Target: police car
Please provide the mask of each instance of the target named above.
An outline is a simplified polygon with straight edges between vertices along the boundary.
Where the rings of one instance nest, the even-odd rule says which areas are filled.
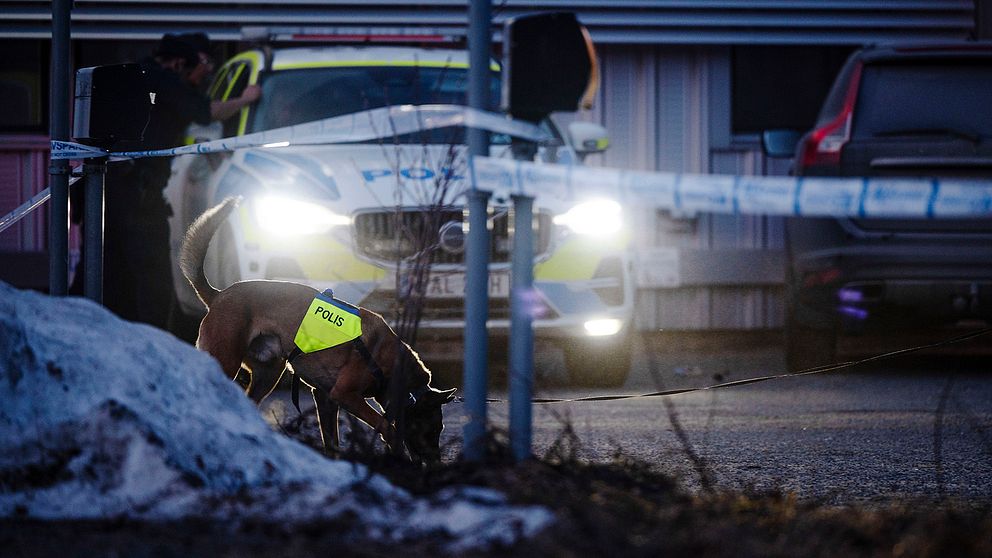
[[[184,230],[203,210],[234,194],[245,199],[214,239],[205,264],[208,278],[218,287],[249,279],[287,280],[309,284],[319,290],[331,288],[337,297],[380,313],[393,324],[415,286],[424,296],[414,345],[427,360],[461,357],[459,345],[464,329],[464,225],[468,177],[464,127],[451,126],[398,134],[383,128],[376,138],[353,143],[246,149],[223,155],[177,157],[166,194],[174,210],[171,226],[174,263]],[[230,137],[344,115],[358,115],[387,106],[467,105],[468,57],[464,50],[399,46],[338,46],[259,48],[236,55],[220,68],[208,92],[214,100],[238,96],[249,83],[261,85],[261,100],[203,136]],[[609,199],[544,200],[539,197],[534,202],[534,290],[530,305],[536,343],[561,346],[571,382],[583,385],[620,385],[626,378],[629,366],[634,294],[628,241],[619,204]],[[496,339],[508,335],[512,217],[511,200],[493,199],[488,214],[491,229],[488,332]],[[540,147],[537,158],[579,165],[584,154],[606,149],[605,129],[579,122],[563,135],[551,121],[540,124],[553,140]],[[195,320],[205,312],[176,266],[173,272],[178,309]],[[490,133],[491,156],[510,157],[509,135]],[[493,99],[499,95],[499,66],[491,64]],[[427,273],[410,273],[414,263],[427,261]]]

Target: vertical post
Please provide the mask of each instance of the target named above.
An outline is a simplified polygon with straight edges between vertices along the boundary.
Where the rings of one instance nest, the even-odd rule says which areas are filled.
[[[492,80],[490,68],[491,46],[491,0],[470,0],[468,37],[469,57],[468,103],[471,108],[482,110],[492,110],[491,88]],[[487,156],[489,149],[488,133],[483,129],[471,128],[468,131],[468,146],[471,155]]]
[[[525,195],[513,195],[514,218],[513,245],[511,268],[511,312],[509,357],[510,395],[510,443],[515,460],[520,461],[531,457],[531,440],[533,372],[533,334],[532,330],[533,270],[533,198]]]
[[[466,327],[464,341],[464,391],[467,419],[463,431],[464,444],[463,455],[467,461],[481,461],[485,456],[485,441],[487,414],[488,354],[488,339],[486,325],[488,314],[488,281],[489,235],[487,219],[489,192],[473,189],[468,194],[469,229],[466,251],[466,274],[465,313]]]
[[[107,160],[105,156],[86,160],[83,165],[84,185],[84,251],[85,262],[84,291],[85,297],[102,304],[103,300],[104,199],[105,177]]]
[[[469,461],[481,461],[485,456],[486,402],[488,375],[488,340],[486,326],[488,315],[488,289],[489,233],[487,223],[489,193],[476,190],[473,171],[473,180],[468,197],[468,216],[469,226],[466,250],[465,337],[464,342],[464,383],[467,421],[464,427],[464,441],[463,458]],[[490,30],[491,0],[470,0],[468,41],[470,52],[468,103],[472,109],[490,110],[490,74],[489,65],[491,34]],[[487,132],[471,127],[468,131],[469,156],[487,156],[489,149]]]
[[[69,139],[69,112],[71,71],[69,65],[69,56],[71,36],[70,25],[71,0],[52,0],[52,46],[50,76],[51,89],[49,102],[51,119],[49,133],[51,139],[64,141]],[[63,297],[68,291],[68,209],[70,168],[67,159],[50,162],[49,174],[51,197],[49,204],[49,240],[49,294]]]

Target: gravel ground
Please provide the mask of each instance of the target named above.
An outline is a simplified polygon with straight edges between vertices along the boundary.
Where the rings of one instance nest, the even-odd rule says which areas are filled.
[[[461,403],[451,404],[446,412],[446,464],[430,471],[415,470],[366,454],[364,461],[412,492],[427,493],[456,483],[492,487],[506,492],[514,503],[540,504],[556,512],[556,526],[515,547],[472,551],[473,556],[685,555],[722,557],[891,556],[992,556],[992,509],[990,481],[992,391],[987,362],[922,361],[661,398],[637,398],[611,402],[545,404],[535,408],[534,460],[516,466],[508,460],[505,436],[506,403],[492,403],[489,411],[494,433],[487,464],[460,463]],[[345,541],[336,534],[343,526],[263,524],[237,529],[210,523],[157,524],[1,521],[0,555],[42,557],[250,557],[347,555],[352,556],[439,556],[435,546],[392,548],[373,541]],[[723,351],[693,344],[638,354],[631,379],[617,394],[692,386],[782,372],[782,354],[774,345],[742,342]],[[288,394],[278,392],[262,411],[298,440],[317,444],[312,417],[289,412]],[[576,397],[602,392],[555,387],[551,373],[538,390],[541,396]]]
[[[992,502],[992,364],[982,358],[907,358],[821,375],[779,379],[761,383],[677,395],[598,402],[574,402],[534,405],[533,453],[541,458],[565,443],[576,458],[593,463],[608,464],[618,455],[648,464],[658,471],[674,477],[691,492],[698,492],[708,480],[714,487],[731,490],[781,491],[803,500],[835,505],[897,502],[905,500],[956,501],[975,507]],[[663,389],[699,387],[730,381],[784,373],[786,367],[778,336],[771,334],[678,337],[658,335],[638,344],[631,377],[622,388],[613,390],[575,389],[561,386],[564,377],[554,356],[543,355],[548,367],[534,392],[536,396],[563,399],[603,395],[643,394]],[[444,439],[447,463],[456,463],[460,450],[465,406],[458,401],[447,406]],[[489,404],[490,426],[505,433],[509,425],[505,386],[497,378],[489,396],[502,401]],[[286,397],[277,395],[266,409],[271,416],[294,416]]]

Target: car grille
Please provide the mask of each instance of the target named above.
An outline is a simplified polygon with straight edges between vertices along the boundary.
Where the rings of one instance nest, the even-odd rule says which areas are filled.
[[[432,264],[461,264],[464,260],[464,252],[452,253],[441,249],[438,243],[440,227],[449,222],[462,223],[467,217],[466,212],[458,207],[433,211],[425,211],[418,209],[405,209],[398,211],[378,211],[361,213],[355,216],[355,235],[358,254],[378,261],[395,262],[408,258],[416,253],[419,246],[432,246]],[[512,208],[496,208],[489,211],[489,220],[491,228],[490,241],[490,261],[494,263],[509,262],[512,249],[511,221],[513,217]],[[536,212],[534,222],[534,257],[540,257],[547,252],[551,237],[552,224],[550,215]]]
[[[444,320],[465,320],[464,300],[459,297],[449,299],[428,299],[424,301],[422,319],[427,321]],[[396,317],[397,309],[394,291],[376,291],[370,294],[360,302],[363,307],[383,315],[387,322],[393,323]],[[490,297],[488,303],[488,319],[499,320],[505,320],[510,318],[510,310],[509,299],[505,298]],[[530,309],[536,319],[555,319],[559,315],[551,308],[541,300],[536,303],[538,307]]]

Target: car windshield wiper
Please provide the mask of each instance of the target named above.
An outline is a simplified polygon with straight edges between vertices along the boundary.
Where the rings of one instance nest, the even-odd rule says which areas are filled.
[[[965,139],[976,145],[982,141],[983,135],[975,132],[967,131],[954,128],[909,128],[905,129],[896,129],[873,133],[874,137],[891,137],[921,135],[929,135],[950,136]]]

